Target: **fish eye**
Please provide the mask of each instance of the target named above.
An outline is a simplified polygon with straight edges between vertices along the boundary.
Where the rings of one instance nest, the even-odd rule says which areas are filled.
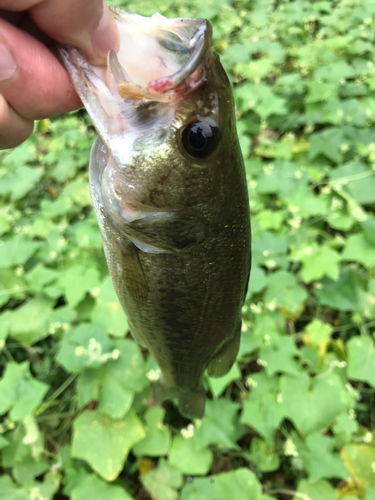
[[[182,144],[186,152],[192,157],[198,159],[202,159],[207,157],[214,151],[218,144],[219,140],[218,127],[216,125],[211,125],[204,121],[198,121],[200,122],[191,123],[184,128],[181,135]]]

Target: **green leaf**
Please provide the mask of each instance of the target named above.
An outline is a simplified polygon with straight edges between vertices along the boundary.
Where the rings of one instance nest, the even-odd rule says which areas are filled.
[[[339,446],[350,443],[353,435],[355,433],[358,431],[358,422],[352,418],[347,413],[343,413],[336,418],[336,422],[333,428],[335,439]]]
[[[234,471],[219,474],[212,477],[215,490],[216,490],[219,495],[219,500],[227,500],[231,498],[238,500],[262,500],[262,493],[261,486],[258,480],[252,472],[245,468],[241,468]]]
[[[360,223],[363,231],[363,234],[366,239],[368,243],[375,246],[375,217],[369,217],[368,219]]]
[[[256,189],[258,193],[267,194],[276,193],[285,196],[290,195],[295,189],[298,183],[296,176],[297,169],[295,164],[289,161],[279,159],[272,163],[263,165],[263,172],[258,176]],[[303,179],[299,179],[300,182]]]
[[[318,481],[324,478],[333,478],[348,479],[348,472],[341,458],[334,450],[335,443],[333,438],[316,433],[313,433],[308,436],[304,442],[295,435],[293,440],[297,446],[297,450],[302,461],[309,476],[309,480],[313,482]]]
[[[288,206],[289,210],[303,218],[308,218],[317,215],[322,215],[326,213],[328,207],[327,205],[327,201],[315,195],[308,185],[300,181],[293,192],[287,196],[282,197],[284,203]]]
[[[0,307],[8,302],[10,298],[14,298],[20,300],[24,299],[28,288],[23,275],[19,276],[11,269],[1,269],[0,278]]]
[[[368,382],[371,386],[375,387],[375,349],[373,340],[369,337],[360,336],[354,336],[347,342],[348,360],[348,376],[350,379]]]
[[[251,273],[247,293],[246,300],[248,300],[255,294],[263,290],[267,283],[266,274],[261,267],[256,264],[252,264]]]
[[[241,417],[241,422],[251,426],[269,442],[273,439],[275,433],[286,414],[286,410],[282,399],[278,395],[278,377],[269,377],[263,372],[255,374],[251,375],[247,382],[251,388],[251,392],[245,401],[243,411]]]
[[[128,339],[113,341],[113,349],[107,363],[100,369],[95,370],[91,369],[83,371],[78,380],[77,390],[80,408],[86,405],[93,399],[97,399],[99,403],[99,409],[113,418],[122,418],[130,408],[134,397],[134,393],[139,392],[145,388],[149,382],[146,376],[145,365],[139,346],[133,341]]]
[[[367,165],[360,161],[353,161],[335,169],[329,174],[333,184],[336,188],[340,187],[351,196],[360,204],[367,204],[375,202],[375,171],[371,169]]]
[[[277,307],[282,307],[291,313],[296,313],[308,296],[308,295],[304,288],[297,284],[297,281],[294,275],[285,271],[278,271],[269,276],[268,281],[268,286],[264,295],[264,300],[267,304],[272,303]]]
[[[68,230],[68,233],[73,244],[81,248],[86,248],[91,249],[93,248],[98,249],[102,249],[102,242],[98,225],[95,217],[90,217],[82,221],[77,222],[71,225]]]
[[[336,374],[327,372],[320,375],[311,380],[306,373],[300,373],[297,377],[286,375],[282,376],[280,380],[280,389],[287,415],[293,422],[302,435],[306,435],[312,432],[319,431],[327,427],[332,423],[333,419],[346,409],[345,394],[345,389],[341,381]]]
[[[201,448],[198,440],[195,436],[191,437],[184,437],[180,435],[176,435],[173,439],[169,457],[169,463],[175,468],[184,474],[191,475],[206,475],[208,472],[211,466],[213,458],[213,454],[211,450],[207,448]]]
[[[375,484],[371,485],[367,488],[366,487],[365,496],[366,500],[375,500]]]
[[[191,483],[186,483],[181,491],[181,500],[219,500],[219,496],[214,487],[212,478],[194,478]]]
[[[225,399],[220,399],[218,400],[207,400],[206,404],[205,415],[200,424],[196,428],[195,433],[200,449],[212,444],[217,444],[220,448],[237,449],[236,441],[236,415],[239,408],[237,404]]]
[[[23,234],[18,234],[6,239],[0,241],[0,268],[24,265],[35,253],[40,246],[39,242],[32,241]]]
[[[125,489],[118,485],[112,485],[105,482],[93,474],[89,474],[74,488],[71,491],[71,500],[86,500],[91,498],[97,500],[132,500],[132,498],[125,490]]]
[[[119,420],[114,420],[98,411],[87,411],[81,414],[74,422],[74,433],[72,445],[72,456],[84,460],[102,477],[108,481],[112,481],[118,476],[122,469],[129,452],[133,445],[144,437],[145,433],[141,424],[134,412],[130,410],[125,417]]]
[[[151,494],[154,500],[178,500],[179,497],[178,490],[181,486],[183,482],[182,474],[163,460],[160,461],[157,468],[148,472],[141,477],[141,481],[146,490]]]
[[[311,500],[338,500],[338,494],[330,483],[326,481],[322,480],[314,482],[304,479],[299,482],[298,488],[299,493],[307,496]],[[300,497],[295,496],[293,500],[298,500]]]
[[[0,187],[0,195],[10,195],[11,200],[15,201],[21,199],[29,192],[33,189],[43,175],[44,169],[41,167],[20,166],[14,170],[7,172],[5,176],[1,178]]]
[[[345,143],[345,138],[341,130],[334,128],[326,129],[324,131],[316,133],[311,136],[311,144],[309,154],[309,159],[315,159],[320,155],[324,156],[328,159],[335,163],[339,163],[342,161],[343,155],[340,148],[343,143]]]
[[[45,286],[50,284],[55,281],[58,276],[59,276],[59,272],[53,269],[48,268],[39,263],[29,271],[26,275],[26,280],[28,283],[30,291],[37,292],[42,292]]]
[[[100,283],[100,276],[98,270],[94,268],[87,269],[80,265],[76,265],[65,270],[61,276],[57,284],[59,286],[63,289],[66,298],[69,305],[73,307],[77,305],[85,296],[89,292],[95,289]]]
[[[268,263],[273,262],[273,267],[278,266],[287,266],[287,260],[286,256],[287,248],[287,243],[285,239],[275,235],[270,232],[266,231],[255,237],[252,243],[253,259],[259,265],[267,265],[271,267]]]
[[[21,484],[31,482],[37,477],[49,470],[49,465],[47,461],[43,460],[35,461],[30,459],[22,462],[18,464],[13,468],[12,473],[16,481]]]
[[[259,359],[261,359],[266,372],[270,377],[278,372],[288,373],[292,375],[296,375],[300,372],[295,358],[299,356],[299,352],[294,343],[293,339],[290,337],[281,337],[277,342],[272,345],[267,345],[262,348],[259,353]]]
[[[365,266],[365,267],[369,267],[375,264],[375,246],[368,242],[363,234],[354,234],[349,236],[346,242],[342,256],[342,260],[347,260],[359,262]]]
[[[154,407],[147,410],[145,415],[146,425],[146,437],[134,445],[133,452],[136,456],[162,456],[167,455],[170,447],[171,439],[171,434],[168,428],[162,424],[165,414],[165,409],[161,407]]]
[[[56,359],[68,372],[77,373],[86,367],[96,368],[106,363],[113,358],[114,345],[112,340],[108,336],[102,325],[94,323],[87,323],[71,330],[65,334],[62,340],[59,352]]]
[[[47,385],[33,378],[30,373],[28,361],[20,364],[9,362],[6,367],[4,374],[0,382],[0,415],[8,411],[11,419],[18,421],[23,419],[37,408],[42,401],[48,389]]]
[[[253,315],[251,326],[247,322],[242,325],[241,340],[238,358],[241,358],[245,355],[253,352],[262,346],[277,342],[280,336],[284,335],[285,329],[285,322],[280,314],[263,310],[260,312]]]
[[[321,304],[342,311],[362,311],[364,300],[364,292],[362,288],[360,279],[351,269],[343,269],[340,276],[339,280],[334,281],[329,278],[324,278],[322,281],[322,288],[314,291]]]
[[[208,383],[211,391],[215,399],[216,398],[221,395],[224,390],[228,385],[237,380],[241,378],[241,372],[239,368],[237,363],[234,363],[232,367],[228,373],[224,377],[216,378],[208,377]]]
[[[375,462],[375,447],[364,444],[348,444],[343,447],[341,451],[341,456],[347,469],[350,473],[351,478],[353,479],[354,483],[363,488],[365,488],[371,484],[375,485],[375,472],[372,464]]]
[[[27,345],[31,345],[49,335],[49,329],[53,311],[52,306],[55,301],[42,297],[37,297],[25,303],[18,308],[10,311],[7,311],[8,315],[3,317],[3,325],[6,329],[8,334],[19,342]]]
[[[260,438],[254,437],[251,442],[249,458],[254,464],[256,468],[263,472],[268,472],[273,471],[278,469],[280,465],[280,461],[278,456],[275,452],[275,448],[273,443],[266,442]]]
[[[108,276],[100,285],[98,294],[96,294],[97,290],[95,290],[96,304],[92,313],[92,320],[95,322],[99,322],[103,324],[109,334],[121,337],[125,335],[129,328],[127,318],[120,304],[113,286],[111,278]]]
[[[312,344],[318,346],[322,344],[322,343],[326,343],[331,339],[332,327],[329,323],[324,323],[320,320],[316,318],[305,327],[305,332],[308,337],[308,341]]]
[[[321,279],[324,276],[328,276],[334,280],[338,280],[340,269],[339,263],[341,259],[339,253],[326,246],[311,245],[313,246],[306,246],[299,251],[295,251],[291,256],[291,259],[300,261],[303,265],[301,273],[301,276],[305,283],[309,283],[313,281]]]
[[[0,477],[0,500],[31,500],[26,490],[15,485],[12,480],[8,475],[3,475],[5,476]]]

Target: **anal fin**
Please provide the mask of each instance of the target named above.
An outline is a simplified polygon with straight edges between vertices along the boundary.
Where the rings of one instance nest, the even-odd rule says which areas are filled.
[[[181,388],[173,386],[164,385],[162,377],[155,383],[154,390],[154,399],[158,401],[163,401],[167,399],[177,399],[178,403],[177,404],[178,409],[183,416],[190,419],[200,419],[204,416],[206,394],[203,387],[189,388],[185,387]]]
[[[230,339],[209,362],[207,368],[207,372],[210,377],[221,377],[225,375],[229,372],[233,365],[236,359],[238,352],[240,343],[241,323],[236,327],[236,331],[235,336]]]

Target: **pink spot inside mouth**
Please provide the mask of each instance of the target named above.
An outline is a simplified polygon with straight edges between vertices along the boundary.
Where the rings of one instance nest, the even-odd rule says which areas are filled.
[[[208,61],[206,60],[190,75],[186,79],[183,84],[177,87],[173,87],[173,79],[170,77],[163,77],[153,81],[149,82],[147,88],[151,93],[160,94],[164,94],[168,92],[172,93],[176,96],[180,98],[185,98],[199,87],[205,80],[208,74]]]
[[[159,93],[163,93],[171,89],[172,84],[172,80],[168,77],[163,77],[156,80],[151,81],[148,85],[147,88],[152,92]]]

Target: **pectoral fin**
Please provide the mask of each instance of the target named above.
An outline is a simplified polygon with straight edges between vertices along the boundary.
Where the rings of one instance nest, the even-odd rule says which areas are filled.
[[[115,285],[116,290],[120,298],[126,300],[126,297],[121,297],[124,293],[121,288],[126,287],[126,291],[136,302],[142,302],[146,300],[149,291],[146,279],[138,254],[139,251],[135,245],[129,240],[124,238],[120,242],[117,241],[119,251],[117,253],[118,260],[114,264],[116,267],[116,273],[117,279]]]
[[[205,236],[205,230],[203,222],[200,219],[199,211],[195,209],[188,209],[178,212],[168,212],[152,213],[130,222],[124,230],[130,239],[143,251],[150,251],[150,253],[157,253],[157,249],[162,252],[178,253],[186,247],[194,243],[198,243],[204,240]]]

